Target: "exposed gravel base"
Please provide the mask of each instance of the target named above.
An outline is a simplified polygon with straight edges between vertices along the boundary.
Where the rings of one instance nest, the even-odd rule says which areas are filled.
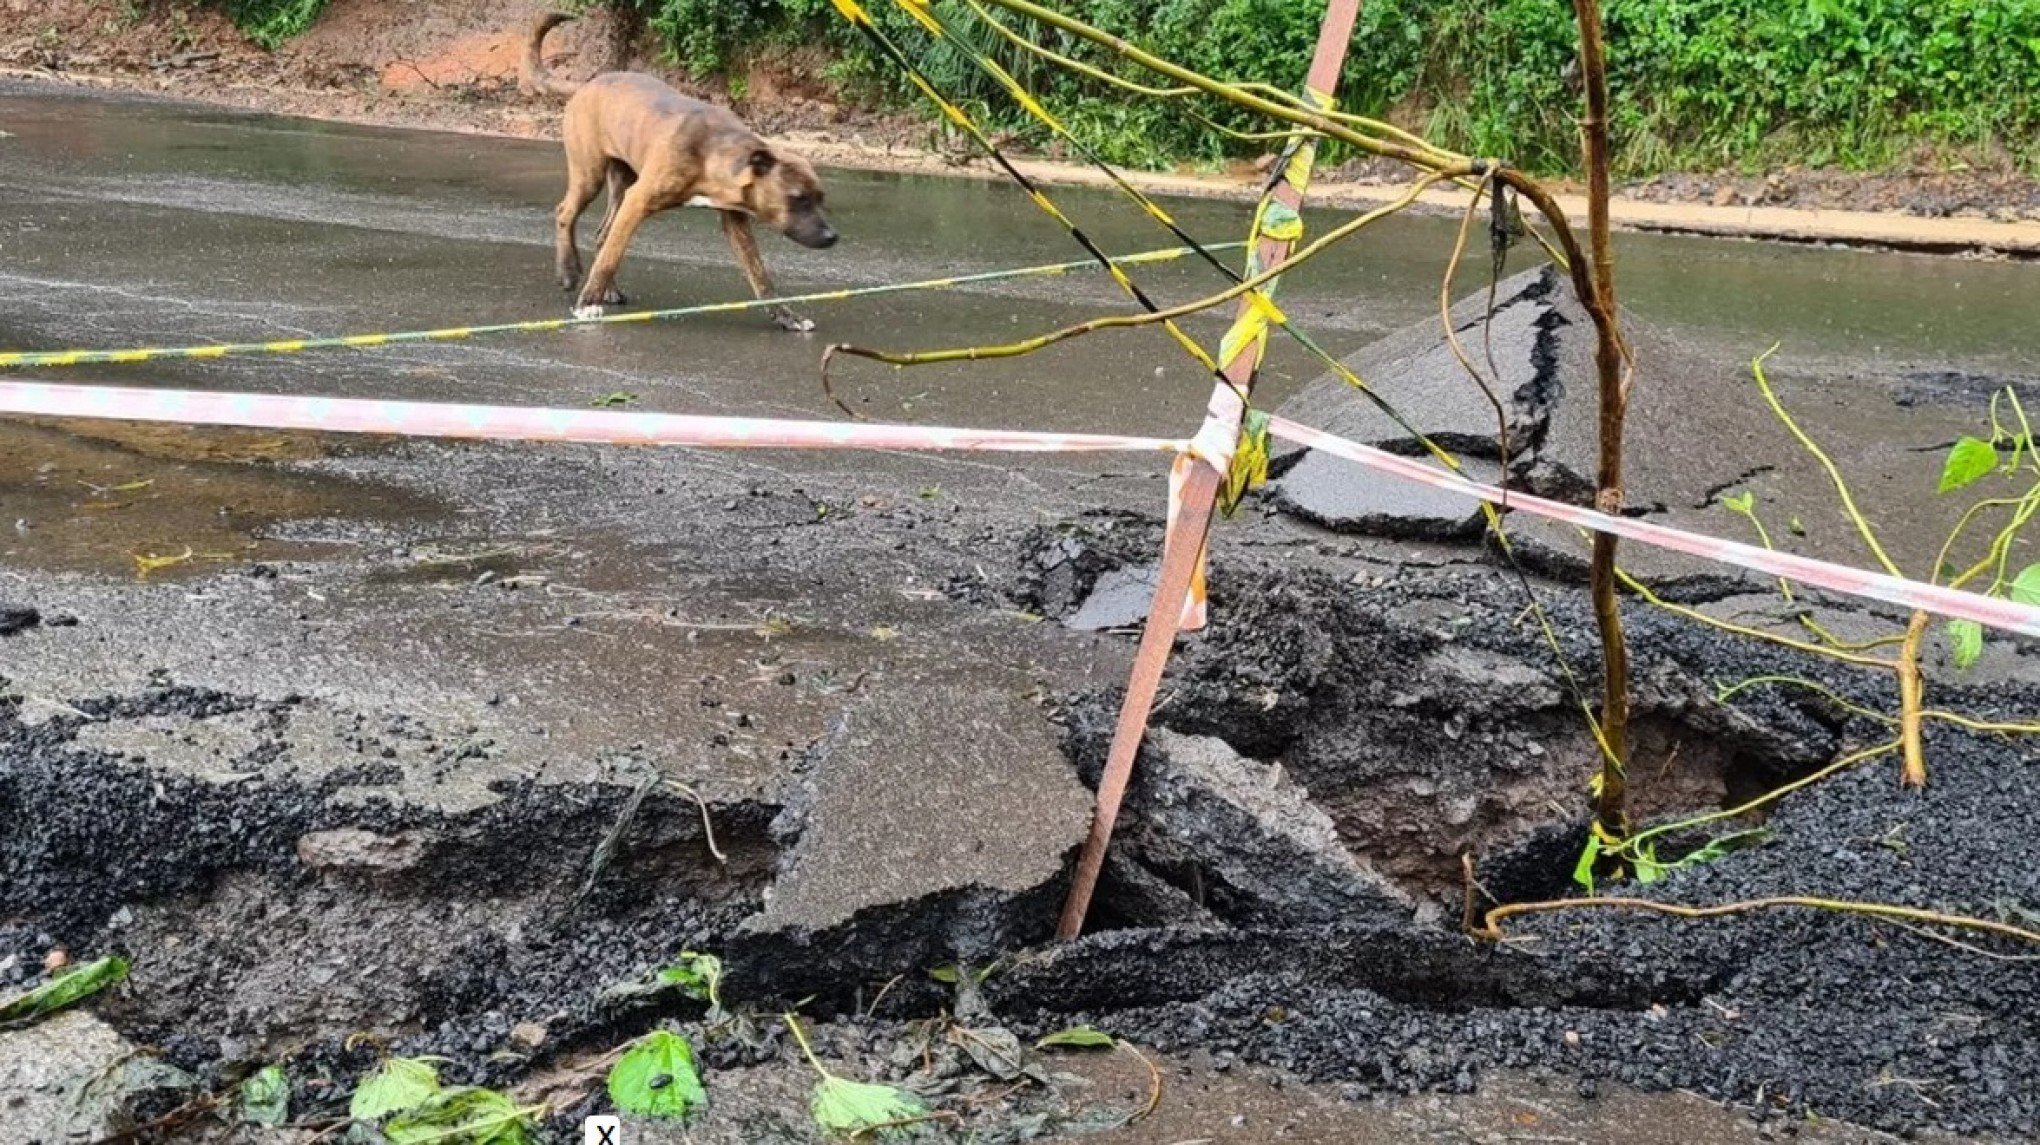
[[[1474,949],[1450,932],[1457,919],[1395,933],[1318,928],[1263,935],[1129,932],[1101,935],[1012,986],[1012,1002],[1095,1006],[1100,1023],[1169,1048],[1201,1047],[1352,1084],[1356,1093],[1470,1089],[1484,1069],[1548,1067],[1576,1077],[1583,1093],[1605,1078],[1651,1089],[1688,1088],[1771,1115],[1818,1114],[1890,1130],[2031,1135],[2040,1123],[2040,1041],[2035,1041],[2040,969],[2002,942],[1962,933],[1969,950],[1894,925],[1819,911],[1781,910],[1697,923],[1626,912],[1578,912],[1510,920],[1508,946]],[[1182,697],[1160,717],[1169,726],[1227,736],[1306,775],[1325,740],[1363,741],[1382,719],[1386,692],[1411,686],[1403,669],[1443,640],[1535,664],[1541,651],[1534,633],[1511,625],[1521,593],[1493,574],[1467,574],[1356,591],[1319,574],[1235,569],[1219,581],[1215,631],[1181,661],[1169,685]],[[1895,759],[1866,764],[1786,800],[1771,819],[1769,843],[1629,893],[1698,905],[1790,894],[1893,903],[2031,925],[2040,897],[2040,838],[2032,831],[2034,747],[1936,724],[1927,733],[1932,784],[1922,793],[1897,790]],[[1887,681],[1637,608],[1630,615],[1644,713],[1707,707],[1704,684],[1780,672],[1816,678],[1859,703],[1890,707]],[[1802,743],[1823,759],[1884,738],[1883,729],[1800,694],[1768,688],[1738,699],[1749,738]],[[1564,822],[1502,848],[1482,866],[1487,889],[1512,899],[1559,896],[1582,835]],[[1932,687],[1929,700],[1981,718],[2029,720],[2040,701],[2028,655],[2022,680]],[[1398,757],[1375,760],[1376,783],[1506,743],[1474,726],[1464,739],[1411,733]],[[1140,978],[1069,993],[1087,968],[1122,960],[1143,966]],[[1562,631],[1586,633],[1575,593],[1546,593]],[[1521,699],[1491,696],[1496,727],[1506,727]],[[1591,680],[1592,649],[1569,638],[1566,652]],[[1244,717],[1259,684],[1274,691],[1258,722]],[[1426,603],[1464,619],[1426,626]],[[1098,995],[1123,986],[1124,1005],[1102,1005]],[[1649,767],[1639,755],[1636,784],[1647,788]]]

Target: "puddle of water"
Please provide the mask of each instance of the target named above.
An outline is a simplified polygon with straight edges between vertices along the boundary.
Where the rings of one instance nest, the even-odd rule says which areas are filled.
[[[274,463],[333,456],[337,448],[316,435],[102,422],[0,422],[0,562],[49,570],[104,573],[160,579],[264,560],[313,559],[332,554],[332,544],[271,539],[265,532],[280,522],[334,517],[354,521],[395,521],[425,517],[435,511],[431,502],[412,494],[278,469]]]
[[[413,553],[410,565],[374,569],[363,578],[369,584],[457,585],[473,583],[482,578],[500,582],[508,582],[527,573],[532,557],[544,553],[531,546],[503,546]]]

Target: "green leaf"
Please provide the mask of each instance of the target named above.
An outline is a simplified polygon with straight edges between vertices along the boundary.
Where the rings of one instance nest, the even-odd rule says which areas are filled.
[[[1602,842],[1599,834],[1590,834],[1586,845],[1574,869],[1573,880],[1591,894],[1595,888],[1594,872],[1602,847]]]
[[[1112,1036],[1086,1025],[1080,1025],[1045,1036],[1036,1043],[1036,1049],[1061,1047],[1072,1048],[1109,1048],[1116,1044]]]
[[[1948,622],[1947,631],[1953,643],[1954,663],[1958,670],[1965,670],[1974,665],[1981,655],[1984,641],[1983,627],[1978,623],[1970,620],[1956,620]]]
[[[1732,853],[1761,843],[1769,838],[1769,831],[1760,827],[1731,833],[1715,838],[1676,861],[1662,862],[1657,857],[1654,844],[1646,840],[1632,849],[1633,868],[1639,884],[1648,885],[1661,881],[1674,872],[1718,860]]]
[[[1738,495],[1730,496],[1723,498],[1723,506],[1733,512],[1745,515],[1752,513],[1754,508],[1754,492],[1746,491]]]
[[[653,970],[629,982],[615,984],[601,990],[600,999],[606,1003],[625,1003],[652,997],[669,990],[676,990],[693,999],[707,1001],[715,1012],[721,1010],[720,987],[724,971],[722,961],[717,956],[684,950],[673,963]]]
[[[934,981],[946,984],[958,984],[961,980],[961,973],[955,965],[946,965],[928,970],[928,976]]]
[[[607,1089],[612,1100],[621,1111],[661,1119],[680,1119],[708,1099],[696,1067],[693,1049],[685,1039],[669,1031],[656,1030],[641,1039],[625,1053],[608,1074]]]
[[[719,1005],[719,988],[723,975],[723,965],[718,956],[690,951],[683,951],[676,962],[659,970],[654,978],[659,985],[677,987],[689,997]]]
[[[396,1115],[381,1130],[390,1145],[534,1145],[536,1139],[531,1130],[530,1110],[520,1109],[506,1095],[488,1089],[459,1087],[441,1091],[418,1107]]]
[[[2009,594],[2014,601],[2029,605],[2040,606],[2040,562],[2027,566],[2018,573],[2011,583]]]
[[[1668,872],[1668,868],[1657,860],[1654,844],[1645,843],[1636,849],[1633,858],[1633,870],[1640,885],[1648,885],[1661,881]]]
[[[1999,460],[1997,451],[1991,443],[1964,435],[1951,449],[1944,464],[1944,468],[1937,492],[1944,493],[1964,488],[1976,482],[1996,468]]]
[[[77,967],[45,983],[0,1004],[0,1024],[33,1020],[53,1013],[116,984],[125,978],[129,970],[129,962],[117,956],[110,956]]]
[[[289,1120],[288,1110],[290,1090],[288,1081],[280,1065],[272,1064],[252,1075],[241,1084],[241,1117],[249,1124],[274,1128],[281,1126]]]
[[[1806,529],[1799,517],[1793,516],[1788,523],[1788,530],[1796,536],[1804,537],[1808,534]]]
[[[357,1086],[349,1106],[349,1116],[356,1121],[373,1122],[395,1113],[416,1109],[441,1093],[441,1089],[435,1068],[421,1059],[390,1058]]]
[[[1719,836],[1680,860],[1673,867],[1681,869],[1715,861],[1730,854],[1759,845],[1770,838],[1770,830],[1762,828],[1754,828]]]
[[[827,1133],[846,1134],[912,1121],[925,1115],[926,1107],[911,1094],[891,1086],[858,1082],[833,1076],[826,1076],[816,1085],[811,1102],[811,1112],[816,1123]]]
[[[619,391],[597,397],[590,402],[592,406],[603,408],[631,405],[638,401],[638,394],[630,392]]]

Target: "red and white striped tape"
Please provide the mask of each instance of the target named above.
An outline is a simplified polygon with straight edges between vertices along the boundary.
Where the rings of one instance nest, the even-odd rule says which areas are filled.
[[[11,382],[0,382],[0,413],[204,425],[442,438],[747,448],[1045,452],[1183,452],[1186,442],[1147,437],[653,413],[640,411],[503,406]]]
[[[1945,617],[1971,620],[1995,628],[2040,637],[2040,608],[2011,601],[1872,572],[1626,518],[1474,482],[1411,458],[1397,456],[1278,417],[1269,420],[1271,434],[1349,460],[1372,470],[1428,486],[1635,541],[1827,589],[1840,594],[1872,599]]]
[[[669,414],[634,411],[496,406],[0,381],[0,414],[425,437],[729,448],[845,448],[887,450],[1050,452],[1152,452],[1199,457],[1187,440],[1129,436]],[[1280,418],[1270,419],[1271,433],[1391,476],[1631,540],[1856,596],[2040,638],[2040,608],[1705,536],[1476,483],[1411,458],[1400,457]],[[1189,617],[1202,611],[1193,597]]]

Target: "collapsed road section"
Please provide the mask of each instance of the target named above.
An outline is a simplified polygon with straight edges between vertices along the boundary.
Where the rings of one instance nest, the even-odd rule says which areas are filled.
[[[11,571],[0,724],[0,962],[9,985],[34,982],[52,958],[126,956],[132,974],[62,1026],[66,1057],[50,1057],[50,1024],[0,1032],[1,1097],[36,1134],[100,1135],[173,1115],[274,1061],[303,1107],[333,1113],[382,1052],[443,1057],[445,1075],[551,1103],[549,1130],[564,1139],[609,1098],[575,1066],[670,1021],[734,1078],[792,1054],[777,1008],[799,1004],[830,1062],[932,1095],[988,1140],[1093,1127],[937,1035],[955,1023],[1041,1035],[1080,1023],[1169,1052],[1270,1065],[1345,1087],[1349,1100],[1449,1089],[1526,1070],[1574,1088],[1690,1089],[1759,1113],[2017,1139],[2035,1127],[2034,972],[1995,938],[1792,907],[1697,921],[1606,910],[1511,918],[1500,942],[1469,940],[1467,913],[1568,896],[1586,834],[1581,789],[1598,755],[1567,673],[1595,660],[1568,537],[1523,538],[1519,570],[1455,516],[1309,455],[1277,459],[1278,478],[1219,539],[1209,632],[1187,641],[1166,682],[1086,938],[1046,945],[1100,760],[1160,530],[1145,488],[1121,498],[1078,474],[1036,494],[1047,513],[951,511],[1008,478],[983,472],[927,498],[923,468],[863,477],[859,497],[818,497],[801,471],[731,470],[682,454],[417,446],[299,462],[304,480],[403,491],[403,517],[298,521],[284,535],[346,555],[221,569],[176,566],[135,584],[65,566]],[[1936,668],[1935,703],[1970,720],[1930,727],[1931,784],[1900,793],[1890,758],[1871,760],[1731,822],[1751,845],[1701,863],[1715,830],[1667,835],[1645,899],[1684,906],[1799,896],[1896,903],[2022,925],[2035,905],[2030,743],[2000,733],[2040,706],[2031,644],[2007,638],[1963,674]],[[1735,807],[1828,767],[1888,735],[1889,679],[1642,606],[1636,611],[1636,814],[1646,823]],[[1570,396],[1553,382],[1575,326],[1545,279],[1506,282],[1493,330],[1464,327],[1511,381],[1510,468],[1565,493]],[[1774,584],[1683,564],[1655,571],[1665,602],[1754,629],[1878,633],[1904,617],[1779,595]],[[1737,443],[1640,469],[1636,501],[1690,519],[1752,472]],[[726,971],[716,1003],[632,987],[687,950],[717,953]],[[1504,464],[1477,397],[1422,427]],[[1725,370],[1691,358],[1665,373],[1664,402],[1715,401]],[[1409,333],[1361,353],[1380,367],[1442,352]],[[1524,595],[1528,585],[1557,636],[1556,656]],[[563,527],[599,488],[604,515]]]

